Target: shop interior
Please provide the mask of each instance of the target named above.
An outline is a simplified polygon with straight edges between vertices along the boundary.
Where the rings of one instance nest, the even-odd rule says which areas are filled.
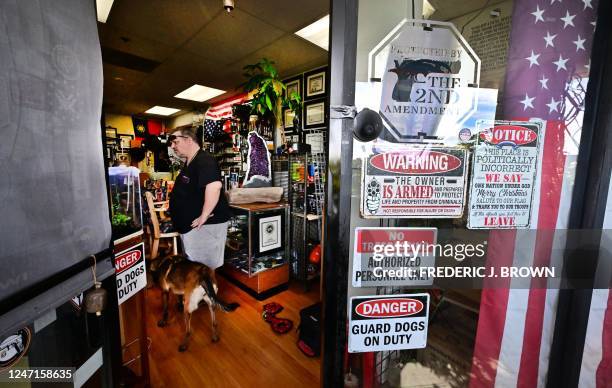
[[[202,138],[204,148],[217,159],[234,214],[229,224],[224,266],[219,270],[219,295],[225,300],[241,304],[235,312],[217,314],[221,341],[211,342],[208,310],[202,308],[193,314],[191,345],[185,353],[177,350],[184,328],[176,300],[171,298],[169,324],[162,328],[157,325],[163,307],[160,289],[151,285],[120,306],[124,366],[135,380],[148,374],[154,384],[187,386],[201,381],[212,386],[319,386],[321,358],[318,348],[323,254],[329,93],[329,3],[325,1],[292,2],[282,1],[213,0],[176,2],[115,1],[106,20],[98,24],[104,71],[103,125],[113,213],[113,235],[117,252],[142,239],[148,261],[160,260],[164,255],[181,253],[180,239],[169,223],[167,201],[182,162],[168,152],[167,135],[178,128],[195,127]],[[350,356],[347,361],[351,370],[365,373],[371,381],[389,384],[397,362],[418,361],[409,372],[424,384],[464,384],[468,379],[478,317],[480,293],[471,289],[432,293],[436,319],[430,326],[427,350]],[[427,19],[453,22],[483,60],[481,86],[500,90],[503,84],[512,1],[425,1],[421,11]],[[266,148],[272,188],[283,188],[260,197],[238,192],[247,180],[252,132],[256,132]],[[261,223],[273,219],[280,225],[273,248],[262,247]],[[259,93],[263,84],[253,77],[254,73],[282,83],[282,91],[268,88],[269,96]],[[410,226],[453,227],[449,220],[426,220]],[[271,320],[261,316],[271,301],[283,307]],[[397,2],[402,12],[410,13],[405,2]]]
[[[232,216],[229,222],[224,265],[216,271],[221,299],[241,305],[234,312],[216,314],[219,330],[219,342],[212,342],[209,309],[200,307],[191,318],[192,333],[187,351],[178,352],[185,328],[177,297],[170,295],[168,324],[164,327],[157,326],[162,314],[162,294],[151,275],[147,287],[120,305],[120,317],[123,364],[135,382],[147,372],[154,386],[270,386],[319,386],[320,377],[320,300],[327,122],[329,5],[327,1],[292,2],[278,1],[209,1],[165,2],[115,1],[105,22],[98,23],[104,73],[103,125],[106,163],[109,168],[109,184],[113,215],[112,223],[116,254],[143,240],[148,264],[173,254],[183,254],[179,234],[173,230],[168,207],[169,196],[182,163],[167,146],[168,135],[179,128],[195,128],[205,150],[214,156],[222,172],[224,192],[229,196]],[[268,170],[266,188],[247,188],[248,167],[262,162]],[[262,143],[265,155],[249,149],[253,141]],[[312,323],[296,330],[306,318]],[[148,353],[148,365],[141,356]]]

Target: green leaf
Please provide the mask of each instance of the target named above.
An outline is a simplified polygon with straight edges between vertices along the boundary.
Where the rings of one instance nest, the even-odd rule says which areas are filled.
[[[272,80],[272,84],[274,91],[277,96],[281,96],[282,94],[282,92],[285,87],[285,85],[280,81],[276,80]]]
[[[270,111],[273,111],[272,105],[273,106],[269,95],[265,95],[265,101],[267,106]]]

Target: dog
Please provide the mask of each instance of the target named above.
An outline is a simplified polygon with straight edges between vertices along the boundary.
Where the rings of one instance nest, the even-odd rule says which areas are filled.
[[[215,276],[214,270],[201,263],[191,261],[182,255],[169,255],[152,261],[149,268],[155,283],[159,285],[162,290],[163,312],[162,319],[158,321],[158,326],[163,327],[167,326],[168,312],[168,301],[170,292],[178,296],[182,296],[184,305],[183,312],[185,324],[185,336],[178,349],[181,353],[187,350],[191,333],[190,319],[192,314],[199,306],[201,302],[205,302],[208,306],[211,315],[212,325],[212,341],[217,342],[219,338],[215,312],[217,307],[226,312],[234,311],[240,305],[236,303],[226,303],[219,299],[216,293],[218,289]]]

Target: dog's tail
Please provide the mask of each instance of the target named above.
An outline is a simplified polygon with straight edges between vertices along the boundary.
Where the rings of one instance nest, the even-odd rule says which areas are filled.
[[[237,303],[226,303],[220,299],[217,296],[210,277],[205,277],[203,284],[204,287],[211,300],[225,312],[230,312],[236,310],[240,305]]]

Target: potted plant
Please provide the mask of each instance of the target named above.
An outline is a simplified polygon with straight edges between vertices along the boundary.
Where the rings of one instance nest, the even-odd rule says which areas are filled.
[[[255,64],[248,65],[243,68],[245,71],[244,76],[249,79],[243,85],[245,92],[249,93],[255,91],[255,95],[251,101],[251,114],[257,114],[258,118],[274,126],[276,120],[277,104],[282,101],[283,91],[287,88],[279,78],[278,72],[275,67],[273,62],[264,57],[262,60]]]

